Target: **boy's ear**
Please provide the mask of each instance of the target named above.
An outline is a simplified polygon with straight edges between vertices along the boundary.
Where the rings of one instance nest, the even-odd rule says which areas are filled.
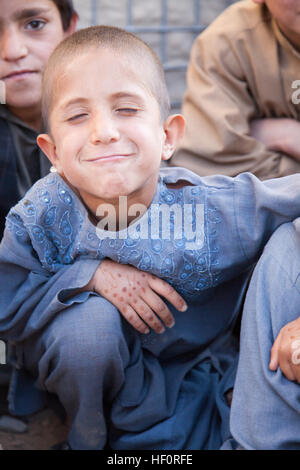
[[[168,117],[164,124],[165,140],[163,148],[162,156],[162,160],[166,160],[170,159],[178,144],[181,138],[183,137],[185,128],[185,121],[184,117],[180,114],[176,114]]]
[[[48,134],[39,134],[37,138],[37,142],[39,146],[44,153],[48,158],[53,166],[59,171],[59,160],[56,153],[56,147],[50,135]]]
[[[254,3],[261,4],[265,3],[265,0],[252,0]]]
[[[76,31],[78,19],[78,16],[76,12],[74,12],[71,19],[69,26],[65,32],[64,31],[64,36],[66,37],[72,34]]]

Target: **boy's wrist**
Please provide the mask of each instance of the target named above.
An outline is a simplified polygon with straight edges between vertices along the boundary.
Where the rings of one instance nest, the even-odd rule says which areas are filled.
[[[96,292],[96,284],[97,278],[99,274],[99,270],[101,267],[102,263],[100,263],[89,282],[84,286],[76,291],[79,292],[86,292],[90,291],[92,292]]]
[[[95,284],[94,275],[87,285],[83,287],[83,290],[86,291],[93,291],[94,293],[95,289]]]
[[[88,291],[97,292],[101,295],[100,288],[100,287],[103,283],[103,277],[102,279],[103,273],[103,269],[107,263],[107,260],[103,260],[99,265],[97,268],[88,284],[85,286],[84,290]]]

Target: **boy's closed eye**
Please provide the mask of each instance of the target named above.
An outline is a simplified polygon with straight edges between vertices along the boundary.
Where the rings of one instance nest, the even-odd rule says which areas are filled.
[[[87,116],[88,116],[88,113],[80,113],[75,115],[74,115],[68,118],[67,117],[67,122],[70,122],[79,121],[83,119]]]
[[[138,107],[120,107],[115,110],[116,113],[121,115],[124,116],[128,116],[135,115],[140,111]],[[82,120],[88,116],[90,114],[87,112],[78,112],[71,115],[72,116],[67,116],[66,121],[69,122],[77,122]]]
[[[130,107],[121,107],[115,110],[121,114],[127,115],[131,115],[136,114],[139,110],[138,108]]]

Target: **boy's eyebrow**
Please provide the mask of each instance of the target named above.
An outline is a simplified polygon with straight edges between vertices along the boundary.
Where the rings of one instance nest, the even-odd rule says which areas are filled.
[[[58,108],[62,110],[65,110],[70,107],[74,105],[83,104],[87,103],[89,101],[87,98],[83,97],[76,97],[69,100],[67,100],[60,105],[59,106]]]
[[[15,19],[19,20],[22,19],[35,16],[39,16],[41,14],[46,13],[50,11],[50,8],[44,7],[46,8],[40,7],[36,8],[31,8],[23,9],[18,12],[16,12],[15,17]]]
[[[73,98],[62,103],[59,107],[60,109],[65,110],[70,107],[74,105],[82,104],[86,104],[90,101],[87,98],[78,96],[78,97]],[[129,92],[116,92],[118,93],[113,93],[110,97],[111,100],[117,99],[128,98],[135,98],[133,99],[140,101],[138,102],[143,102],[143,98],[137,94]]]
[[[13,20],[17,20],[17,21],[28,18],[38,16],[42,14],[48,13],[51,9],[47,7],[38,7],[36,8],[22,8],[21,10],[17,11],[13,14]],[[0,18],[0,24],[4,23],[5,20],[4,20]]]
[[[138,99],[139,101],[143,101],[143,99],[139,94],[125,91],[123,92],[119,92],[112,94],[111,98],[115,99],[130,98]]]

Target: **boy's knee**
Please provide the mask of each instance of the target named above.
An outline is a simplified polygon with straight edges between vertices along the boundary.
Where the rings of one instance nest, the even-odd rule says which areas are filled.
[[[79,365],[83,368],[102,367],[116,360],[120,361],[123,354],[126,358],[127,343],[123,332],[121,318],[117,309],[106,300],[96,296],[91,296],[85,303],[73,305],[57,317],[51,328],[51,342],[58,354],[59,361],[63,361],[66,367],[70,368],[74,367],[78,369]]]

